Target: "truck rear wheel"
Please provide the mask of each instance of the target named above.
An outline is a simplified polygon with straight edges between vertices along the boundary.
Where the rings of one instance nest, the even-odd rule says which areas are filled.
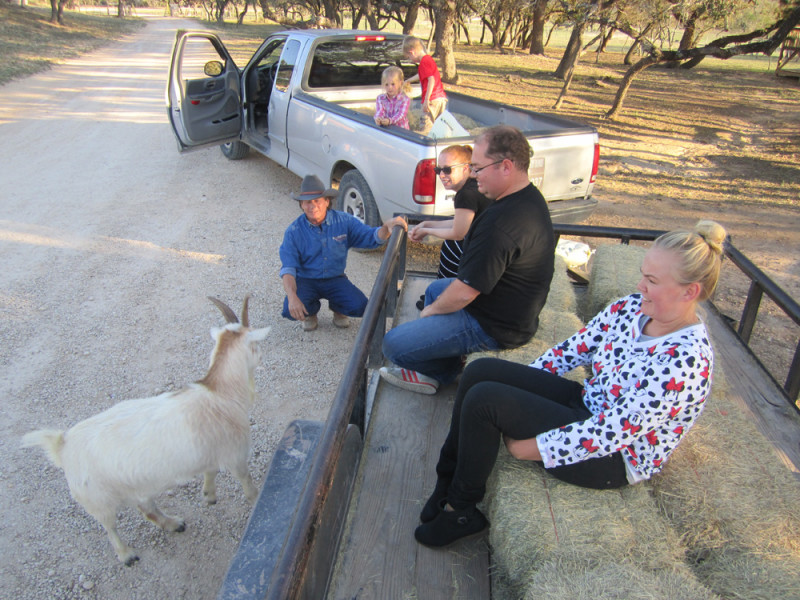
[[[339,185],[339,192],[336,202],[337,209],[352,215],[372,227],[381,225],[380,215],[371,190],[361,173],[357,170],[353,169],[344,174]]]
[[[243,158],[248,154],[250,147],[246,144],[240,141],[234,141],[220,145],[220,148],[224,156],[231,160],[238,160]]]

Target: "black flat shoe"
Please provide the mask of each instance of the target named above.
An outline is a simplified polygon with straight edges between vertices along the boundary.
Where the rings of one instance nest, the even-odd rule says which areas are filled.
[[[443,502],[446,498],[448,489],[451,481],[444,479],[437,479],[434,490],[420,513],[420,521],[424,524],[433,520],[443,508]]]
[[[442,547],[447,546],[457,541],[482,533],[489,526],[488,519],[474,506],[464,509],[449,511],[442,509],[432,521],[420,525],[415,531],[415,538],[419,543],[431,547]]]

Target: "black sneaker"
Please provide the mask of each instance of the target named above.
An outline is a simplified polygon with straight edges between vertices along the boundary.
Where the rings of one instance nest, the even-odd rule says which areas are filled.
[[[442,547],[447,546],[459,540],[480,534],[489,526],[488,520],[474,505],[468,508],[449,511],[442,509],[432,521],[420,525],[415,531],[415,538],[419,543],[431,547]]]

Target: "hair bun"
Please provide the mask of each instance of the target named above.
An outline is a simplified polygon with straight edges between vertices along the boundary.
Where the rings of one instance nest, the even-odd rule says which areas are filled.
[[[717,222],[709,220],[700,220],[695,226],[695,232],[702,237],[714,252],[721,254],[723,250],[723,243],[727,236],[726,230]]]

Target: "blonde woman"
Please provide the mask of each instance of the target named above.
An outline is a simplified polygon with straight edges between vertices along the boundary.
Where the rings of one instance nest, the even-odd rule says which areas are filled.
[[[549,350],[528,366],[495,359],[479,359],[465,369],[457,392],[450,429],[437,465],[438,482],[420,517],[422,522],[414,534],[420,544],[442,546],[485,530],[489,523],[475,506],[482,498],[502,438],[514,458],[540,462],[554,477],[579,486],[600,489],[616,488],[648,479],[663,468],[664,463],[702,411],[712,382],[713,353],[706,328],[698,316],[698,304],[710,296],[718,280],[725,229],[711,221],[700,221],[693,231],[673,231],[658,238],[643,259],[638,291],[611,304],[571,338]],[[580,385],[561,376],[581,365],[591,366],[592,376]]]

